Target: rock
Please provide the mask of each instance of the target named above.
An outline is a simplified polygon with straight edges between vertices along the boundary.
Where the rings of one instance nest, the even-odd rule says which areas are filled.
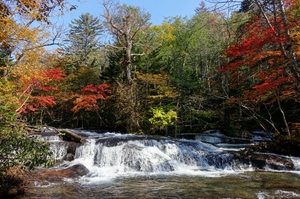
[[[70,153],[68,153],[63,159],[66,161],[73,161],[74,159],[74,154]]]
[[[41,176],[37,177],[40,179],[38,180],[45,180],[51,182],[61,181],[64,178],[76,178],[82,176],[83,176],[89,173],[89,171],[85,166],[81,164],[76,164],[78,165],[74,165],[65,169],[59,170],[53,170],[47,171],[39,175]]]
[[[75,155],[76,149],[83,144],[72,142],[67,142],[68,147],[67,148],[67,153],[70,153]]]
[[[265,169],[266,167],[271,169],[278,170],[294,170],[294,166],[293,162],[290,158],[276,155],[270,154],[252,154],[249,159],[251,160],[252,166],[256,167],[260,169]]]
[[[250,149],[235,153],[235,158],[240,162],[247,164],[251,163],[252,167],[256,168],[257,169],[263,170],[267,168],[275,170],[293,170],[295,169],[293,161],[288,157],[267,153],[257,153]]]

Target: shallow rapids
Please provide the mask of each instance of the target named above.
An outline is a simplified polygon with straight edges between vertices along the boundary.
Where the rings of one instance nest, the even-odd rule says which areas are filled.
[[[98,133],[86,131],[73,131],[87,138],[87,142],[76,149],[74,161],[65,161],[55,167],[57,170],[80,164],[84,165],[89,171],[87,175],[72,179],[66,178],[62,181],[44,185],[38,184],[25,195],[19,198],[56,198],[60,199],[75,198],[260,198],[300,198],[300,158],[291,157],[295,167],[294,171],[274,170],[267,167],[259,171],[252,167],[251,163],[240,162],[235,159],[233,153],[239,149],[236,145],[232,151],[223,144],[216,145],[197,140],[173,139],[175,138],[127,135],[115,133]],[[67,152],[65,143],[53,136],[46,139],[52,143],[52,148],[55,157],[63,158]],[[246,145],[242,143],[241,148]]]

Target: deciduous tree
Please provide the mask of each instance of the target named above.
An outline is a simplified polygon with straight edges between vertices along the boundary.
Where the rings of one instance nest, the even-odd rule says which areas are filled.
[[[124,56],[122,61],[121,59],[121,67],[123,68],[127,82],[131,83],[132,79],[132,57],[142,55],[143,53],[137,53],[133,51],[133,50],[136,45],[143,45],[136,40],[138,34],[146,29],[150,24],[149,22],[150,18],[150,14],[142,11],[139,7],[129,6],[125,5],[121,5],[112,0],[102,2],[105,10],[103,16],[106,22],[106,26],[108,30],[111,34],[115,40],[114,48],[118,50],[124,51]]]
[[[251,20],[244,25],[245,29],[242,33],[240,40],[227,49],[226,54],[232,60],[227,64],[223,65],[222,71],[231,71],[231,78],[235,86],[239,87],[243,86],[243,91],[237,96],[237,101],[232,98],[228,101],[235,102],[239,101],[246,110],[251,112],[257,121],[264,120],[271,125],[275,131],[279,131],[272,119],[272,114],[269,114],[269,119],[259,116],[258,112],[254,111],[253,107],[262,103],[267,104],[271,104],[276,103],[283,119],[283,125],[289,136],[290,134],[289,127],[285,112],[281,105],[282,100],[291,95],[297,96],[295,91],[298,90],[299,84],[298,74],[299,72],[295,48],[295,43],[293,43],[291,34],[288,32],[298,25],[293,18],[288,20],[281,1],[273,1],[271,9],[271,13],[266,12],[260,2],[254,1],[255,5],[259,8],[260,12],[252,16]]]

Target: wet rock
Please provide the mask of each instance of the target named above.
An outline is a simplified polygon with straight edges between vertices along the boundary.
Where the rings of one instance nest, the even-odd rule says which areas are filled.
[[[73,161],[74,159],[74,154],[70,153],[68,153],[64,158],[65,161]]]
[[[38,180],[45,180],[51,182],[61,181],[64,178],[76,178],[82,176],[83,176],[89,173],[89,171],[85,166],[81,164],[77,164],[77,165],[72,166],[65,169],[59,170],[53,170],[47,171],[39,175],[41,176],[37,177],[40,179]]]
[[[266,153],[261,153],[253,151],[253,149],[249,149],[237,153],[236,152],[235,157],[239,162],[247,164],[251,164],[254,168],[262,170],[267,169],[265,168],[276,170],[293,170],[295,169],[293,161],[288,157],[274,154]]]
[[[294,170],[294,166],[293,162],[290,158],[282,156],[270,154],[252,154],[249,158],[252,164],[252,166],[262,169],[268,168],[276,170]]]
[[[123,138],[118,137],[102,138],[98,139],[96,142],[98,144],[100,143],[104,145],[104,146],[111,147],[117,146],[125,142],[132,141],[138,140],[136,141],[143,140],[157,140],[159,139],[151,136],[136,136],[134,137],[121,137]]]

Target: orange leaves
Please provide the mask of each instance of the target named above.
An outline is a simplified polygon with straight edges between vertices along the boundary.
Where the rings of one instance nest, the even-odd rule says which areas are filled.
[[[239,94],[239,99],[245,103],[273,103],[275,97],[274,93],[280,96],[283,92],[293,88],[294,82],[290,74],[289,67],[289,53],[287,49],[283,49],[284,47],[289,45],[288,41],[285,37],[284,30],[285,26],[280,18],[270,18],[270,24],[266,23],[264,19],[261,19],[256,16],[247,24],[239,41],[235,43],[227,49],[225,53],[227,57],[232,59],[228,63],[224,64],[220,72],[229,72],[231,80],[231,84],[230,88],[236,87],[238,89],[242,89],[242,93]],[[295,42],[298,34],[294,33]]]
[[[45,78],[52,81],[53,80],[61,81],[63,78],[63,77],[67,76],[63,73],[65,72],[59,68],[52,68],[54,69],[50,69],[46,71],[42,74]]]
[[[76,95],[76,98],[73,103],[76,105],[72,108],[72,111],[76,113],[77,112],[81,110],[90,111],[94,110],[98,110],[100,108],[98,105],[98,100],[104,100],[107,96],[107,95],[111,93],[110,88],[111,87],[107,84],[95,85],[92,84],[88,85],[81,90],[82,94],[83,95]]]
[[[29,111],[35,111],[39,109],[40,107],[42,108],[46,108],[49,106],[51,107],[56,104],[53,96],[46,94],[53,91],[57,91],[59,89],[50,84],[52,84],[57,81],[61,81],[62,79],[65,75],[62,70],[58,68],[52,69],[48,69],[47,71],[46,67],[44,71],[40,71],[40,76],[38,77],[33,77],[28,81],[18,81],[22,83],[20,86],[23,89],[18,92],[23,92],[20,96],[20,102],[21,106],[19,107],[17,111],[20,112],[26,113]]]

